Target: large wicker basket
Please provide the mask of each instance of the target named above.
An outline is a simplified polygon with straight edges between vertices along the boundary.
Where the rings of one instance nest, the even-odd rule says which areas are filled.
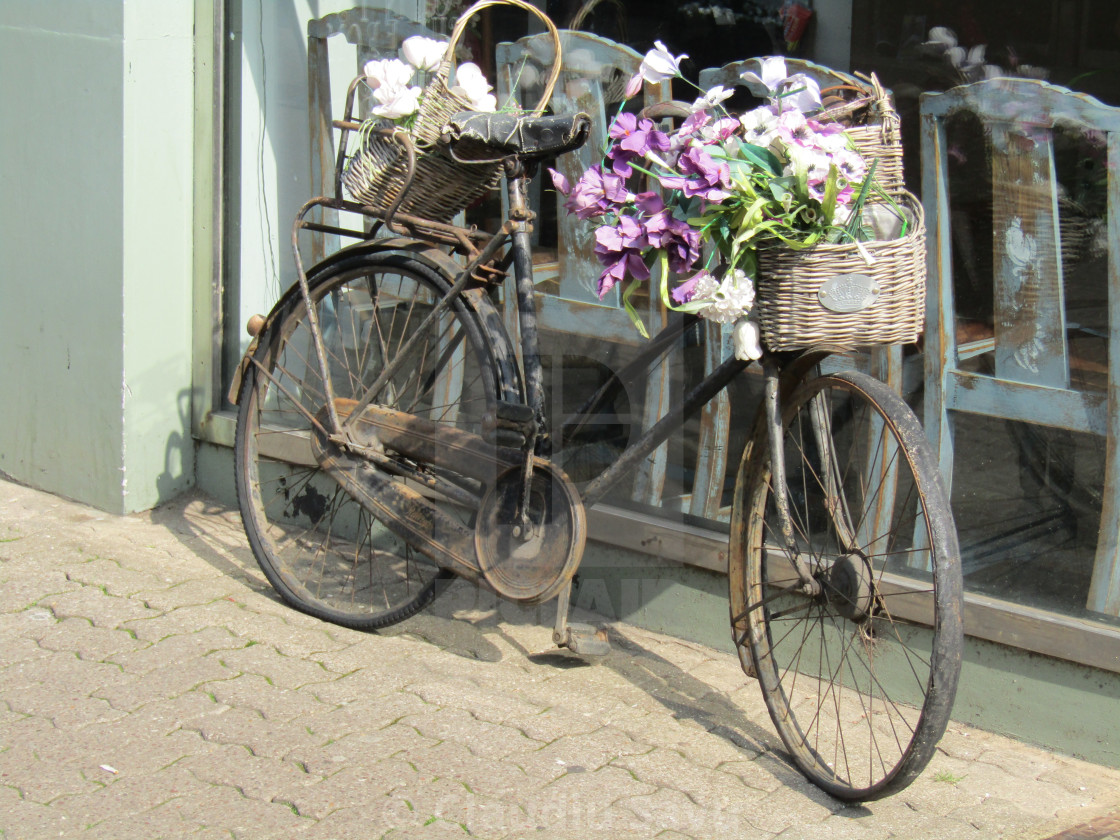
[[[925,304],[926,272],[925,226],[921,205],[912,195],[903,192],[895,199],[905,218],[905,235],[853,244],[821,244],[805,250],[760,249],[753,316],[759,323],[764,343],[773,351],[804,349],[824,345],[848,348],[870,345],[914,342],[922,332]],[[899,229],[903,223],[887,204],[879,203],[865,207],[865,217],[875,216],[889,228],[891,219]],[[892,236],[890,231],[880,230],[881,236]]]
[[[375,118],[366,121],[372,129],[391,129],[358,135],[364,138],[349,159],[342,177],[343,184],[353,198],[379,211],[388,212],[400,198],[398,211],[437,221],[447,221],[497,185],[501,176],[501,161],[490,158],[476,161],[453,160],[437,145],[443,128],[456,113],[471,110],[471,103],[451,91],[450,81],[457,47],[472,17],[484,9],[501,5],[512,5],[535,14],[545,25],[555,43],[555,61],[540,100],[531,113],[540,115],[547,106],[560,71],[561,48],[558,30],[543,12],[522,0],[480,0],[462,14],[453,28],[445,55],[425,88],[419,109],[408,134],[415,151],[413,179],[408,178],[408,150],[397,138],[402,130],[392,131],[393,123]]]

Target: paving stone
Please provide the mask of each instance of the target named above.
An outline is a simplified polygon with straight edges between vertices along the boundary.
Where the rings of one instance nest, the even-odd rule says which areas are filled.
[[[150,810],[179,797],[207,791],[210,786],[199,780],[181,765],[176,765],[151,774],[135,775],[100,773],[100,782],[95,789],[80,796],[71,796],[60,803],[59,807],[70,819],[72,823],[91,826]]]
[[[178,583],[174,578],[160,575],[153,571],[124,568],[119,561],[109,558],[97,557],[78,563],[73,563],[66,566],[65,574],[70,585],[53,593],[44,593],[43,597],[49,594],[56,594],[77,589],[76,583],[99,587],[108,594],[117,597],[127,597],[142,592],[152,593],[159,590],[169,589]],[[161,608],[149,604],[148,608],[157,610]],[[145,599],[138,599],[143,603]]]
[[[291,801],[303,790],[321,782],[325,777],[308,772],[303,765],[277,758],[254,755],[241,745],[223,745],[205,755],[188,757],[175,765],[188,770],[199,780],[210,785],[223,785],[240,791],[245,797],[265,801]]]
[[[318,821],[299,836],[308,840],[347,840],[351,838],[381,838],[397,829],[412,831],[420,828],[424,818],[420,818],[399,798],[385,794],[371,793],[362,806],[338,808]]]
[[[436,710],[412,693],[398,692],[383,697],[356,700],[301,718],[300,722],[308,731],[325,740],[339,738],[354,732],[365,733],[376,732],[411,714],[423,713],[429,709]]]
[[[679,790],[702,807],[740,814],[752,811],[767,794],[761,790],[748,786],[737,776],[716,770],[711,770],[693,763],[684,756],[672,750],[657,749],[641,755],[620,758],[613,762],[614,766],[625,768],[637,778],[659,788],[669,788]]]
[[[530,796],[546,784],[545,779],[529,775],[518,764],[507,761],[499,762],[480,758],[464,746],[451,742],[442,742],[423,749],[411,749],[401,755],[423,775],[450,779],[460,784],[469,792],[486,797],[501,798],[514,789],[522,796]]]
[[[216,654],[224,666],[241,672],[260,675],[273,685],[287,689],[298,689],[302,686],[335,680],[337,676],[318,663],[291,656],[284,656],[271,646],[266,644],[250,643],[237,649],[229,649]]]
[[[233,678],[200,685],[196,690],[211,695],[216,702],[229,706],[253,710],[269,721],[286,722],[298,717],[311,715],[322,710],[323,703],[308,692],[277,686],[258,674],[244,673]]]
[[[401,719],[395,726],[406,726],[435,741],[449,741],[462,745],[478,756],[490,759],[514,759],[513,755],[538,750],[546,745],[542,742],[529,739],[518,728],[491,723],[477,718],[464,709],[448,708],[438,708],[416,715],[409,715]]]
[[[173,634],[158,640],[150,640],[143,643],[141,649],[113,656],[109,659],[127,672],[134,674],[143,674],[172,667],[181,667],[182,663],[218,651],[232,650],[244,646],[245,642],[232,634],[222,626],[210,626],[204,629]]]
[[[442,777],[430,777],[423,774],[415,780],[395,790],[390,798],[405,804],[409,814],[405,819],[416,819],[405,836],[411,837],[421,829],[430,830],[434,822],[441,821],[458,827],[463,836],[472,835],[489,838],[499,838],[514,830],[536,827],[537,822],[509,797],[495,798],[473,792],[456,780]],[[402,832],[410,827],[406,822],[396,829]],[[434,830],[441,832],[446,829],[438,827]]]
[[[314,821],[298,816],[288,804],[265,802],[245,797],[232,788],[225,786],[210,786],[204,791],[191,793],[171,800],[145,813],[146,817],[160,824],[174,825],[176,820],[205,827],[226,830],[235,838],[285,838],[298,837],[312,825]]]
[[[39,602],[38,606],[51,611],[58,620],[70,618],[85,618],[98,627],[117,629],[125,622],[157,617],[162,612],[145,606],[140,599],[116,597],[108,594],[99,586],[86,585],[72,591],[46,597]]]
[[[711,808],[697,802],[687,794],[678,789],[662,787],[647,795],[629,797],[618,801],[617,806],[631,811],[652,828],[658,837],[668,831],[690,837],[735,838],[739,840],[762,840],[772,835],[753,826],[744,814]]]
[[[321,746],[329,739],[309,733],[304,727],[290,723],[267,722],[258,712],[246,709],[230,709],[214,715],[184,724],[184,729],[198,731],[205,741],[217,744],[243,745],[256,755],[282,758],[298,747],[308,747]]]
[[[277,800],[291,806],[301,817],[319,820],[338,810],[363,806],[372,799],[378,802],[383,802],[381,797],[393,791],[419,783],[420,775],[405,762],[387,758],[372,767],[357,768],[345,766],[332,775],[314,784],[291,789]]]
[[[171,611],[181,607],[207,605],[219,600],[239,596],[243,591],[242,585],[228,578],[218,577],[178,582],[168,587],[157,587],[151,590],[143,589],[136,592],[136,596],[152,609],[167,611]]]
[[[550,743],[509,755],[508,760],[515,763],[529,774],[544,779],[551,780],[570,772],[594,772],[616,761],[622,767],[629,758],[651,752],[653,747],[635,740],[625,733],[612,727],[601,727],[589,733],[561,737]]]

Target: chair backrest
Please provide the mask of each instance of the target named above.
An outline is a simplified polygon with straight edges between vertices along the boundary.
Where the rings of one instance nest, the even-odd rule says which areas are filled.
[[[920,109],[922,119],[923,195],[931,235],[928,347],[938,355],[928,362],[955,370],[967,356],[991,352],[994,380],[1071,390],[1067,285],[1077,251],[1064,246],[1064,239],[1075,235],[1076,222],[1106,224],[1116,230],[1120,184],[1112,168],[1119,165],[1116,148],[1120,138],[1120,110],[1084,95],[1037,80],[996,78],[961,86],[945,92],[923,94]],[[966,272],[969,252],[987,254],[986,242],[977,241],[977,232],[991,226],[990,334],[957,337],[958,289],[965,277],[954,278],[954,266]],[[1109,180],[1099,209],[1087,217],[1071,198],[1070,185],[1060,183],[1056,138],[1062,133],[1087,156],[1072,168],[1084,170],[1096,154],[1095,177]],[[1103,432],[1103,426],[1080,411],[1076,420],[1064,409],[1043,421],[1067,428]],[[1120,255],[1113,246],[1108,253],[1110,285],[1117,283]],[[1005,399],[993,408],[998,417],[1015,414],[1018,401]],[[956,168],[971,197],[961,200],[953,182]],[[1024,419],[1041,419],[1030,401],[1022,405]],[[958,127],[972,126],[972,132],[946,133],[950,121]],[[973,209],[966,222],[964,202]],[[976,193],[976,184],[983,184],[985,195]],[[1067,402],[1081,402],[1072,392]]]
[[[423,25],[383,8],[356,7],[307,21],[308,58],[309,128],[311,148],[311,182],[313,195],[329,194],[333,189],[336,160],[334,142],[332,105],[336,100],[340,107],[345,95],[345,85],[361,71],[367,61],[378,58],[396,57],[401,44],[406,38],[417,34],[435,38],[440,37]],[[332,67],[329,48],[332,40],[340,42],[342,38],[356,49],[354,71],[340,83],[342,89],[332,90]],[[314,234],[313,239],[313,257],[320,259],[326,250],[324,234]]]
[[[591,118],[591,136],[582,148],[559,158],[556,168],[574,183],[586,168],[600,161],[608,138],[607,129],[622,105],[625,86],[641,65],[642,56],[630,48],[591,33],[561,30],[562,65],[550,106],[552,113],[587,113]],[[554,61],[554,44],[546,32],[499,45],[496,49],[499,102],[536,103]],[[602,268],[593,254],[594,239],[587,236],[587,225],[557,206],[559,297],[586,302],[598,302],[597,283]],[[654,102],[667,100],[670,96],[668,83],[644,86],[642,93],[633,99],[630,106],[636,110]]]
[[[764,97],[766,92],[744,81],[741,76],[742,72],[750,71],[758,74],[761,68],[763,57],[753,57],[727,64],[717,68],[706,68],[699,73],[699,86],[706,90],[716,85],[721,85],[728,88],[738,85],[748,87],[755,96]],[[842,85],[861,86],[864,85],[848,73],[823,66],[804,59],[785,58],[787,73],[791,75],[802,73],[816,81],[822,90]]]
[[[1111,345],[1120,334],[1120,109],[1067,89],[1032,79],[992,78],[921,97],[923,196],[930,236],[926,332],[926,427],[947,482],[951,480],[953,460],[952,412],[1004,418],[1020,424],[1104,435],[1103,506],[1088,607],[1114,615],[1120,614],[1120,509],[1116,497],[1120,487],[1120,347]]]

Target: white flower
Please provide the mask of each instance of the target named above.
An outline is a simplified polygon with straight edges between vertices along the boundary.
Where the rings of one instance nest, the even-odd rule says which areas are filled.
[[[743,127],[744,139],[749,143],[765,147],[769,145],[777,135],[778,129],[778,118],[767,106],[760,106],[740,116],[740,122]]]
[[[412,79],[414,71],[410,65],[396,58],[372,60],[365,64],[364,69],[367,84],[375,91],[383,87],[395,90],[406,87]]]
[[[733,95],[733,91],[725,88],[721,85],[716,85],[710,89],[702,96],[696,99],[692,106],[690,106],[690,112],[706,111],[711,109],[718,105]]]
[[[720,323],[728,324],[733,323],[746,314],[753,304],[755,293],[753,284],[745,272],[737,269],[726,273],[722,281],[717,281],[707,273],[698,281],[690,303],[708,303],[704,307],[697,310],[697,314],[706,319]]]
[[[468,101],[471,105],[472,110],[481,111],[495,111],[497,106],[496,98],[491,92],[492,88],[479,67],[470,61],[458,66],[455,73],[455,84],[450,88],[450,92]]]
[[[792,107],[803,113],[808,113],[820,108],[822,104],[819,85],[815,80],[803,74],[796,74],[787,79],[782,87],[782,97],[780,101],[781,108],[785,109],[787,105]]]
[[[777,55],[761,59],[760,71],[761,75],[757,74],[752,71],[744,71],[739,75],[747,84],[751,91],[757,95],[773,96],[787,77],[785,59]]]
[[[380,104],[372,109],[372,113],[378,116],[389,119],[398,119],[414,113],[419,107],[419,98],[423,90],[419,86],[390,88],[386,84],[375,90],[374,95]]]
[[[420,70],[429,71],[436,69],[446,53],[448,45],[447,41],[439,41],[420,35],[414,35],[404,40],[401,47],[401,52],[405,60],[412,66]]]
[[[744,361],[753,361],[762,357],[762,349],[760,339],[760,332],[758,324],[744,317],[736,321],[732,329],[733,346],[735,358]]]
[[[792,108],[806,114],[822,105],[818,82],[802,73],[788,76],[785,62],[782,57],[773,56],[761,59],[760,68],[761,74],[750,71],[745,71],[739,75],[756,95],[765,95],[781,110]]]
[[[646,82],[653,83],[658,83],[672,78],[680,74],[679,66],[681,61],[689,56],[684,54],[674,57],[661,41],[655,41],[655,47],[646,54],[641,63],[639,73]]]

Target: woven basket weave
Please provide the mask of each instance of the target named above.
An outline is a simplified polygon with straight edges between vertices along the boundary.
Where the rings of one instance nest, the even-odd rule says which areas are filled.
[[[496,186],[501,176],[501,161],[489,158],[477,161],[453,160],[437,146],[444,126],[457,113],[471,110],[471,103],[451,91],[450,81],[456,48],[472,17],[484,9],[502,5],[511,5],[531,12],[544,23],[555,43],[555,62],[540,101],[531,113],[539,116],[547,106],[560,71],[561,48],[558,30],[543,12],[522,0],[481,0],[462,13],[453,28],[445,55],[425,88],[416,117],[408,133],[415,148],[415,167],[412,181],[408,180],[408,157],[405,146],[395,140],[392,132],[385,131],[368,134],[350,159],[341,179],[352,198],[385,213],[402,197],[398,211],[437,221],[447,221]],[[366,123],[376,129],[394,129],[393,122],[373,117]]]
[[[753,317],[758,321],[765,344],[773,351],[792,350],[827,345],[849,348],[877,344],[912,343],[921,335],[925,306],[926,270],[925,226],[921,205],[911,194],[902,193],[896,199],[908,222],[904,237],[860,243],[874,261],[869,264],[857,244],[821,244],[805,250],[761,249]],[[853,288],[874,293],[855,303],[865,304],[849,312],[853,300],[844,292]],[[881,211],[888,205],[880,204],[873,207]]]
[[[854,100],[827,109],[816,117],[821,122],[833,121],[842,124],[858,151],[869,164],[873,159],[878,161],[873,181],[890,195],[900,195],[904,188],[900,119],[891,102],[889,94],[875,75],[863,76],[858,74],[861,84],[857,87],[846,85],[822,90],[822,95],[844,89],[855,93]]]

